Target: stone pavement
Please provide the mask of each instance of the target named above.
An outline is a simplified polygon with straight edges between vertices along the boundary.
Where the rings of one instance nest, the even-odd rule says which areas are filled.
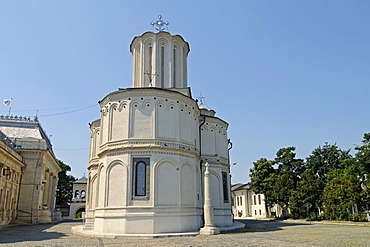
[[[218,246],[256,246],[260,247],[269,246],[347,246],[370,246],[370,225],[362,224],[351,225],[347,224],[311,224],[304,221],[272,221],[250,220],[241,220],[246,226],[242,229],[211,236],[176,237],[162,238],[116,238],[118,239],[108,238],[91,237],[76,235],[71,232],[71,227],[76,226],[81,224],[81,222],[66,222],[51,224],[29,225],[12,226],[0,228],[0,246],[110,246]]]

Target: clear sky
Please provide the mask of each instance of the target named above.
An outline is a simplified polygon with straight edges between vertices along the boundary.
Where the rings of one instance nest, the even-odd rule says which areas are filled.
[[[317,147],[325,142],[336,143],[341,149],[351,149],[360,144],[364,133],[370,131],[370,0],[312,0],[308,1],[298,0],[285,1],[243,0],[218,1],[212,0],[180,1],[125,1],[117,0],[97,1],[91,0],[67,1],[31,1],[1,0],[0,5],[0,99],[13,98],[11,111],[13,115],[35,116],[37,111],[42,125],[51,138],[56,156],[72,167],[72,175],[80,177],[87,172],[89,139],[88,123],[98,118],[100,114],[97,102],[109,93],[120,88],[131,87],[132,70],[129,46],[134,37],[151,30],[150,22],[156,20],[160,13],[169,24],[169,31],[173,34],[181,34],[191,47],[188,60],[188,82],[194,97],[204,94],[206,105],[216,110],[218,116],[229,122],[229,136],[234,144],[231,153],[232,175],[232,182],[247,182],[253,162],[262,157],[273,158],[280,147],[296,146],[298,157],[305,158]],[[8,107],[1,104],[0,114],[8,114]]]

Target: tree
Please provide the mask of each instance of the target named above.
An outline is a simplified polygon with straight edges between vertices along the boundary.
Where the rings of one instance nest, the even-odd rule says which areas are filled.
[[[253,163],[253,167],[250,171],[250,176],[251,180],[250,185],[252,190],[256,193],[265,195],[265,205],[267,214],[269,213],[268,206],[272,206],[272,202],[270,200],[270,196],[272,185],[271,181],[271,177],[274,172],[273,163],[271,160],[267,160],[266,158],[262,158],[257,161]]]
[[[72,184],[76,179],[71,175],[67,175],[67,172],[71,171],[71,167],[60,160],[58,160],[59,165],[62,170],[58,175],[58,179],[59,177],[57,188],[58,190],[56,198],[56,204],[59,205],[66,205],[71,201],[73,194],[73,189]]]
[[[361,197],[364,204],[367,210],[368,210],[368,204],[370,204],[370,180],[369,182],[370,176],[370,133],[365,133],[363,137],[362,144],[361,146],[358,146],[354,149],[358,151],[355,155],[355,159],[358,164],[359,168],[359,177],[362,184],[363,189],[361,193]]]
[[[297,186],[298,181],[300,181],[301,177],[304,167],[304,160],[296,158],[295,147],[289,147],[285,148],[278,149],[274,163],[278,166],[274,177],[271,179],[274,183],[271,195],[273,201],[281,206],[285,211],[289,207],[291,197]]]
[[[328,173],[328,180],[326,185],[324,189],[323,197],[323,201],[325,212],[326,217],[332,220],[334,219],[341,220],[349,220],[354,207],[360,202],[360,196],[361,188],[356,174],[354,174],[348,169],[336,169]]]
[[[310,156],[306,158],[306,164],[307,168],[312,170],[316,174],[317,174],[324,183],[325,185],[327,178],[327,174],[334,169],[338,169],[343,168],[341,161],[351,157],[350,153],[349,155],[350,150],[344,151],[338,148],[337,144],[331,144],[325,143],[322,147],[320,146],[313,151]]]
[[[314,213],[315,219],[318,219],[319,208],[322,204],[322,192],[324,187],[324,183],[320,179],[317,174],[316,174],[310,169],[306,169],[302,174],[301,180],[298,182],[296,190],[292,193],[292,197],[290,199],[290,206],[292,209],[292,215],[296,217],[296,218],[301,217],[311,217],[310,215],[302,215],[298,209],[302,207],[306,207],[308,214]]]

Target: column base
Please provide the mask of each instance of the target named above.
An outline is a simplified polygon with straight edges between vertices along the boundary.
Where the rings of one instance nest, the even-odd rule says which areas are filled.
[[[200,235],[215,235],[220,233],[220,232],[219,228],[215,227],[204,227],[200,229]]]

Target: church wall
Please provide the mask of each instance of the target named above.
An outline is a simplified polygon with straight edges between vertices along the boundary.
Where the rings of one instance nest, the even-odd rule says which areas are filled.
[[[209,156],[216,156],[220,158],[228,159],[228,151],[227,128],[227,124],[217,118],[210,117],[206,117],[206,122],[201,126],[202,144],[202,155]]]
[[[177,108],[177,104],[171,103],[167,104],[166,105],[164,101],[161,100],[157,102],[156,107],[156,129],[157,137],[163,139],[171,140],[175,141],[178,139],[179,133],[178,135],[179,129],[178,121],[179,117],[179,112]]]
[[[135,101],[131,102],[131,107],[130,130],[130,137],[133,138],[138,138],[153,139],[154,135],[153,134],[153,125],[154,109],[153,105],[148,102],[142,103],[144,102]]]
[[[179,189],[177,181],[179,181],[179,176],[176,168],[174,164],[170,161],[163,161],[156,166],[156,175],[155,179],[156,183],[156,194],[155,192],[156,204],[158,206],[177,206],[179,199]]]
[[[126,202],[127,192],[127,178],[127,167],[119,161],[116,161],[111,164],[108,168],[107,176],[108,178],[107,185],[108,189],[107,194],[107,206],[109,207],[120,206],[124,206],[128,203]]]
[[[104,164],[101,164],[98,171],[98,184],[97,203],[97,207],[103,207],[105,206],[106,188],[105,184],[106,180],[106,168]]]

